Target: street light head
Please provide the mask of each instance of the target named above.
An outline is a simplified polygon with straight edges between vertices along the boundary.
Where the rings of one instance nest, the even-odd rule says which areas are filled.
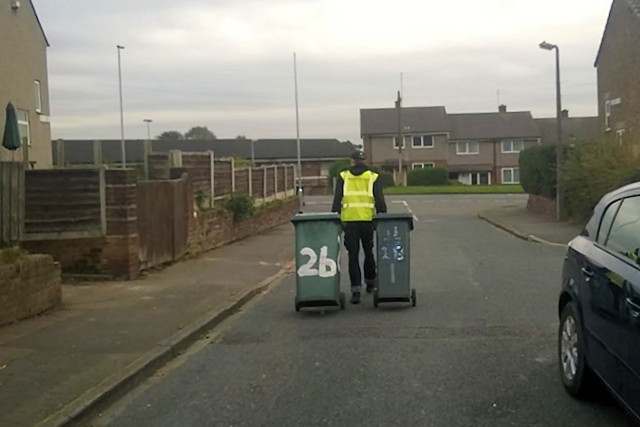
[[[143,121],[147,123],[150,123],[154,120],[150,119],[144,119]]]
[[[557,48],[557,46],[546,42],[547,41],[544,41],[539,44],[540,49],[541,48],[547,50],[552,50],[556,48]]]
[[[125,47],[121,45],[117,45],[117,49],[125,49]]]

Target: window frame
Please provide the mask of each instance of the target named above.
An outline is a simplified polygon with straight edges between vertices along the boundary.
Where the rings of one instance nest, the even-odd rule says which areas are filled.
[[[519,153],[524,150],[525,146],[524,139],[507,139],[501,141],[501,153],[506,154],[514,154]],[[510,148],[507,150],[505,150],[505,143],[509,143]],[[520,149],[516,149],[515,147],[516,143],[522,147]]]
[[[41,83],[38,79],[34,80],[34,92],[36,104],[35,108],[35,112],[38,114],[42,114],[42,100]]]
[[[415,170],[429,168],[435,168],[435,164],[432,162],[416,162],[412,163],[412,170]],[[420,167],[415,167],[418,165],[420,165]],[[427,168],[427,165],[431,165],[429,166]]]
[[[431,134],[423,134],[421,135],[415,135],[411,136],[411,145],[413,149],[430,149],[435,147],[435,135]],[[429,138],[430,140],[430,144],[428,145],[425,144],[425,138]],[[416,138],[420,138],[420,144],[416,145]]]
[[[501,184],[509,184],[509,185],[513,184],[515,185],[520,184],[520,180],[515,181],[515,170],[518,170],[518,175],[520,178],[520,174],[519,167],[509,167],[505,168],[501,168]],[[506,175],[504,175],[506,171],[510,171],[512,180],[508,182],[504,179]]]
[[[396,142],[398,137],[396,136],[392,136],[392,143],[393,149],[398,150],[399,148]],[[402,137],[402,149],[406,149],[407,143],[406,144],[408,136],[404,135]]]
[[[17,112],[17,120],[21,143],[24,144],[25,135],[22,134],[21,130],[23,126],[25,126],[27,135],[26,136],[27,142],[26,144],[28,148],[32,146],[30,121],[29,111],[20,109],[17,109],[16,114]],[[25,121],[21,117],[22,113],[24,113]]]
[[[479,155],[480,153],[480,145],[479,141],[456,141],[456,155]],[[475,144],[477,148],[477,151],[471,151],[470,148],[470,144]],[[460,144],[465,144],[466,150],[464,151],[460,151]]]

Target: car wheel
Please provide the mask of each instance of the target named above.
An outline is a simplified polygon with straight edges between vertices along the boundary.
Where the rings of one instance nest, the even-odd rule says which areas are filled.
[[[594,390],[595,386],[595,376],[588,364],[585,357],[585,349],[584,334],[575,303],[571,302],[566,305],[562,311],[558,333],[558,352],[561,378],[565,388],[570,395],[577,398],[584,398],[590,396]]]

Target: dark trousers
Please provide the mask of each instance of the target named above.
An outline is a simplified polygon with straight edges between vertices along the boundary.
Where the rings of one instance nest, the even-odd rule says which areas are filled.
[[[365,258],[364,263],[364,272],[365,282],[373,284],[376,277],[376,266],[373,251],[373,244],[374,226],[373,222],[345,222],[343,225],[345,233],[345,246],[348,252],[349,266],[349,273],[352,292],[360,292],[362,277],[359,261],[360,246],[362,243]]]

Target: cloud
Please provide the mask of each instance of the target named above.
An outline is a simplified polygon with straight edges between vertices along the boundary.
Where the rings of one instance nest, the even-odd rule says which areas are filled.
[[[555,65],[553,54],[536,47],[543,39],[561,46],[563,102],[573,115],[596,115],[596,76],[593,64],[608,12],[609,2],[590,0],[539,1],[489,0],[446,2],[423,2],[399,0],[383,5],[362,0],[192,0],[188,2],[127,0],[92,2],[79,0],[34,0],[51,45],[48,53],[53,134],[55,138],[119,138],[117,43],[127,47],[121,53],[126,137],[141,138],[147,134],[143,118],[152,118],[154,135],[170,129],[185,130],[196,125],[206,125],[222,138],[245,134],[252,138],[295,137],[293,51],[297,52],[300,128],[302,137],[333,137],[355,141],[359,139],[359,108],[392,107],[403,75],[404,105],[445,105],[450,112],[496,111],[499,100],[511,110],[531,110],[536,117],[555,115]]]

